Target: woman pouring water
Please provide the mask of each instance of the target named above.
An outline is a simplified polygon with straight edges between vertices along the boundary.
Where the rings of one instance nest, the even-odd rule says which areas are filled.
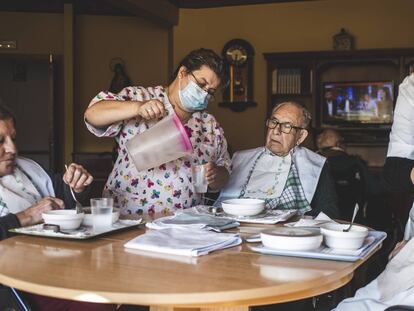
[[[203,164],[204,176],[209,188],[214,191],[220,190],[228,180],[231,161],[227,149],[227,143],[222,129],[214,117],[205,110],[219,87],[228,83],[223,61],[216,53],[207,49],[199,49],[191,52],[183,59],[174,73],[174,79],[168,87],[126,87],[118,95],[107,92],[100,92],[91,102],[85,113],[85,121],[89,130],[98,137],[115,137],[118,144],[118,156],[104,189],[104,196],[114,197],[114,205],[120,207],[122,214],[139,214],[161,212],[167,213],[176,209],[186,208],[200,203],[201,195],[194,186],[192,172],[198,165]],[[175,113],[184,126],[193,147],[192,155],[179,158],[149,169],[138,170],[131,161],[126,145],[128,141],[152,127],[163,117]]]

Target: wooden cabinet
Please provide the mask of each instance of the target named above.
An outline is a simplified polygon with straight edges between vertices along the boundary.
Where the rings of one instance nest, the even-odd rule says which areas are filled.
[[[264,54],[267,64],[267,87],[268,99],[267,112],[269,116],[274,106],[281,102],[289,100],[298,101],[309,109],[313,116],[312,125],[314,134],[324,128],[334,128],[340,131],[348,145],[372,145],[385,146],[388,142],[388,138],[391,124],[380,125],[376,124],[361,124],[355,125],[326,124],[322,119],[322,106],[324,102],[323,85],[328,82],[336,82],[385,81],[392,81],[394,90],[394,104],[398,94],[398,86],[408,73],[414,71],[414,49],[377,49],[375,50],[340,51],[327,51],[268,53]]]

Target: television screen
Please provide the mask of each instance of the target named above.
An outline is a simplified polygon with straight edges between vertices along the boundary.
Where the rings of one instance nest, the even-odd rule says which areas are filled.
[[[367,124],[391,124],[393,119],[393,103],[394,99],[393,88],[393,83],[389,81],[387,82],[345,82],[323,83],[323,89],[322,100],[323,104],[322,113],[322,124],[340,124],[344,125]]]

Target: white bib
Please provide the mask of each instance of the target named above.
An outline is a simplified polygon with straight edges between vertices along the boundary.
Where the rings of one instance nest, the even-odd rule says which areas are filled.
[[[290,153],[284,157],[281,157],[273,154],[266,149],[263,154],[259,157],[248,182],[245,192],[245,197],[256,198],[268,198],[266,199],[276,198],[280,196],[285,186],[290,169],[292,161]]]
[[[41,199],[41,196],[39,192],[28,177],[17,167],[16,167],[13,174],[7,175],[0,178],[0,216],[4,216],[10,213],[14,213],[15,214],[24,210],[33,205]]]

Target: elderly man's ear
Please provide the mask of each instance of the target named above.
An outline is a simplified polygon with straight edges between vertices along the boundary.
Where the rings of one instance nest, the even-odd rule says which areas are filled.
[[[306,139],[308,135],[308,131],[305,129],[301,129],[299,135],[299,137],[296,144],[297,144],[298,147],[305,139]]]

